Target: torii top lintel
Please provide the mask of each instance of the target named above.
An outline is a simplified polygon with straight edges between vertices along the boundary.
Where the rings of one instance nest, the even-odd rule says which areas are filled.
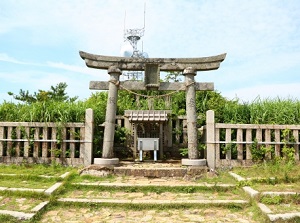
[[[145,58],[123,57],[106,56],[100,55],[92,54],[81,51],[79,53],[82,59],[84,59],[87,66],[92,68],[101,69],[108,69],[113,66],[119,68],[120,70],[141,71],[145,70],[146,64],[158,64],[160,71],[182,71],[188,67],[192,67],[196,71],[204,71],[215,70],[219,68],[220,64],[226,57],[226,53],[214,56],[207,57],[191,58]]]

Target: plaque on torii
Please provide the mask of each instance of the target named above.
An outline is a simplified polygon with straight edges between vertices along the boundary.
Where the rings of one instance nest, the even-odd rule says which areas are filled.
[[[204,71],[215,70],[219,68],[221,63],[226,58],[226,53],[215,56],[194,58],[147,58],[125,57],[117,57],[97,55],[79,51],[81,58],[85,60],[86,65],[91,68],[102,69],[108,70],[111,79],[107,82],[103,81],[90,81],[90,89],[95,90],[109,90],[108,96],[103,145],[102,160],[98,160],[99,164],[118,164],[118,159],[113,157],[113,146],[115,127],[115,121],[117,101],[117,92],[119,88],[131,90],[160,90],[167,91],[186,90],[187,133],[188,137],[188,160],[182,160],[182,164],[187,165],[202,165],[202,160],[198,160],[198,151],[197,126],[196,128],[197,119],[195,99],[195,92],[201,90],[214,90],[214,84],[210,82],[202,83],[195,82],[194,77],[198,71]],[[185,82],[160,82],[160,71],[177,71],[182,72],[185,77]],[[123,71],[144,71],[144,81],[119,81],[119,77]],[[207,160],[208,166],[215,166],[208,163],[211,161]]]

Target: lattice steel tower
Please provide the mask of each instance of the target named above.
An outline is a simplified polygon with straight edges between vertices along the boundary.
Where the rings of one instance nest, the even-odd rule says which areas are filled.
[[[143,52],[143,48],[142,46],[142,50],[138,50],[138,49],[137,45],[139,40],[144,36],[145,28],[145,5],[144,8],[144,24],[143,28],[126,29],[125,26],[126,14],[125,12],[124,27],[124,44],[121,49],[121,56],[125,57],[144,58],[148,58],[148,54],[145,52]],[[139,71],[126,71],[128,72],[123,72],[123,78],[126,80],[143,80],[144,77],[143,72]],[[130,45],[129,47],[128,43],[126,46],[126,42],[131,44]]]

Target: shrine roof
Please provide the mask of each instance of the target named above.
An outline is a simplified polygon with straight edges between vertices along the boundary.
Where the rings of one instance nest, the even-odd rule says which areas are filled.
[[[168,114],[172,113],[171,112],[170,110],[126,110],[124,116],[128,118],[130,122],[163,122],[168,121]]]

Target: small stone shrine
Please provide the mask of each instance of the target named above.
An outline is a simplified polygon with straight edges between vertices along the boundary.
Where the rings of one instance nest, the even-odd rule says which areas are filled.
[[[196,96],[196,91],[207,90],[214,90],[214,83],[198,83],[194,81],[198,71],[206,71],[218,69],[221,63],[225,59],[226,54],[208,57],[196,58],[147,58],[125,57],[117,57],[98,55],[88,53],[80,51],[81,58],[85,60],[86,65],[91,68],[102,69],[107,70],[110,77],[109,82],[101,81],[90,81],[90,89],[95,90],[108,90],[108,98],[106,112],[102,158],[98,158],[94,160],[94,164],[109,165],[115,165],[119,163],[119,159],[113,155],[116,114],[118,91],[123,89],[132,91],[141,90],[176,91],[181,90],[186,92],[187,137],[188,139],[188,159],[182,159],[182,165],[206,165],[206,160],[199,159],[197,132],[197,117],[195,100]],[[146,139],[159,139],[158,145],[152,144],[158,148],[161,158],[163,153],[162,147],[163,139],[165,134],[170,134],[168,128],[162,129],[168,122],[168,115],[171,111],[128,111],[124,115],[130,122],[136,124],[144,122],[152,123],[156,123],[155,127],[158,128],[157,135],[151,135],[149,131],[143,130],[146,135],[142,136]],[[185,78],[185,82],[160,82],[160,71],[177,71],[182,72]],[[119,81],[122,71],[144,71],[144,81]],[[143,143],[137,142],[138,138],[138,128],[136,128],[134,138],[134,145],[135,152],[139,149],[136,145],[143,145]],[[151,141],[145,141],[146,144]]]

